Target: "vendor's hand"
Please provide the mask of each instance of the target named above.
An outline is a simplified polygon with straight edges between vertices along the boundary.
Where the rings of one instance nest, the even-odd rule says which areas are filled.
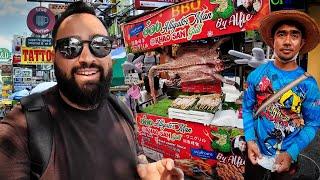
[[[157,162],[145,164],[138,164],[137,170],[139,175],[142,180],[182,180],[184,179],[184,175],[181,169],[174,167],[174,161],[171,159],[164,159],[157,161]]]
[[[248,153],[248,157],[250,160],[252,164],[256,165],[257,163],[258,158],[261,159],[262,157],[262,156],[259,149],[258,145],[253,141],[248,141],[247,144]]]
[[[281,152],[281,153],[277,155],[275,159],[275,163],[276,171],[279,173],[289,171],[292,160],[291,156],[286,152]]]

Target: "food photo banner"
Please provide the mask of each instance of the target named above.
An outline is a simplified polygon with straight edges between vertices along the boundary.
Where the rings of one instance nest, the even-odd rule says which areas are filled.
[[[243,179],[242,173],[244,173],[245,159],[245,143],[243,134],[243,130],[230,127],[219,127],[211,125],[204,125],[200,123],[192,122],[147,114],[143,113],[139,113],[137,116],[137,139],[145,155],[154,160],[158,160],[162,158],[173,158],[175,161],[175,165],[183,170],[186,175],[194,177],[196,179]]]
[[[122,26],[126,46],[134,52],[145,51],[157,48],[158,47],[186,42],[192,40],[196,40],[250,30],[255,30],[259,28],[259,20],[270,13],[270,6],[268,0],[259,0],[252,4],[238,4],[238,1],[226,0],[195,0],[180,3],[157,11],[129,22]]]

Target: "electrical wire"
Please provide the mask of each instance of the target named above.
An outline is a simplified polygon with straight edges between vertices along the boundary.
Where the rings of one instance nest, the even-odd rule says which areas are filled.
[[[316,160],[314,160],[308,156],[303,154],[301,154],[299,155],[309,160],[313,163],[315,164],[318,169],[318,180],[320,180],[320,175],[319,177],[320,173],[320,169],[319,165],[314,161]]]

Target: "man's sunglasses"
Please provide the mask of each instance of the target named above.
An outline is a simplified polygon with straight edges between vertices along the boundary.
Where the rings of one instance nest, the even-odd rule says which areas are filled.
[[[111,52],[112,46],[112,38],[107,36],[99,35],[94,35],[91,40],[81,40],[80,37],[74,36],[60,39],[56,41],[55,47],[55,51],[57,51],[58,50],[60,54],[62,54],[64,58],[69,59],[73,59],[79,56],[81,53],[83,49],[83,44],[85,43],[89,43],[89,48],[91,53],[95,56],[99,58],[102,58],[107,56]]]

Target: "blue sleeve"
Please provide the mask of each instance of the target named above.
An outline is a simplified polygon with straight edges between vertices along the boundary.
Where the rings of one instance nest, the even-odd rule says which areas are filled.
[[[244,133],[246,141],[255,140],[256,140],[256,138],[254,126],[253,109],[255,104],[256,104],[255,85],[253,77],[254,77],[253,73],[250,73],[247,79],[248,88],[247,89],[244,93],[243,106],[243,117]]]
[[[296,137],[293,144],[287,149],[287,151],[293,160],[296,161],[299,153],[310,144],[311,141],[313,140],[320,125],[320,121],[319,117],[320,111],[320,94],[319,90],[315,81],[309,85],[310,88],[307,93],[306,97],[302,104],[302,116],[304,120],[305,125],[304,126]]]

